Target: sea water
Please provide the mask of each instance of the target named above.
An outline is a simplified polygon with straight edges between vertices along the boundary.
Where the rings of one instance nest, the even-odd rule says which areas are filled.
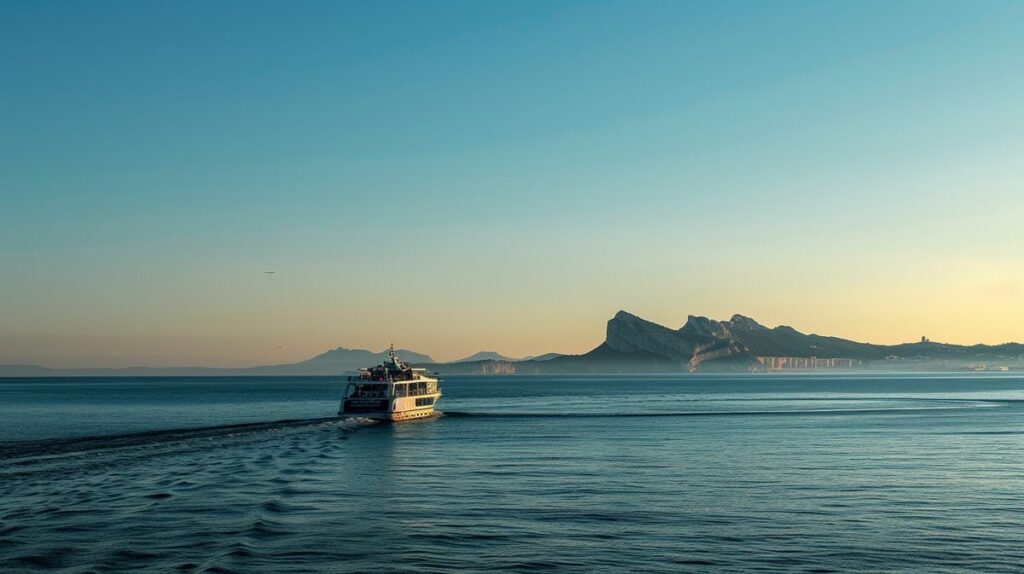
[[[443,381],[442,417],[400,424],[334,418],[344,384],[339,377],[0,379],[0,571],[132,572],[409,572],[478,571],[678,572],[833,571],[1004,572],[1024,569],[1024,377],[1005,375],[772,375],[743,376],[451,377]]]

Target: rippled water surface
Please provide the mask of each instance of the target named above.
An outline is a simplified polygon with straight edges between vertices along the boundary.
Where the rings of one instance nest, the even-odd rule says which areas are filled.
[[[395,425],[332,418],[343,383],[327,378],[214,379],[96,379],[0,380],[0,571],[179,572],[554,571],[1021,571],[1024,559],[1024,378],[1008,376],[772,376],[450,378],[444,382],[443,417]]]

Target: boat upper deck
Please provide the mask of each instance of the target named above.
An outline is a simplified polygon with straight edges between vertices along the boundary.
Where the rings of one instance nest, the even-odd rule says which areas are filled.
[[[359,380],[379,382],[414,381],[424,378],[428,379],[425,368],[413,368],[408,366],[394,354],[393,345],[389,350],[388,359],[381,364],[371,368],[366,368],[360,369]]]

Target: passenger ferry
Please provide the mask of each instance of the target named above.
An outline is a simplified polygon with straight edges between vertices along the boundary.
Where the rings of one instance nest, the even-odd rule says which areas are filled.
[[[378,420],[401,421],[428,417],[434,415],[434,405],[441,395],[438,379],[426,375],[426,369],[408,367],[396,356],[392,345],[389,350],[388,357],[382,364],[374,367],[361,369],[358,377],[350,377],[339,411],[339,415],[364,417]]]

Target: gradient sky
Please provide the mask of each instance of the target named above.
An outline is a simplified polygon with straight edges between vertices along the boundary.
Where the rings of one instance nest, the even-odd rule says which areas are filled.
[[[447,360],[488,348],[512,355],[587,351],[602,341],[605,321],[620,308],[677,328],[689,313],[724,318],[739,312],[766,323],[883,344],[928,337],[956,343],[1024,341],[1024,2],[1012,2],[335,2],[22,2],[0,2],[0,361],[54,365],[239,365],[299,360],[335,346],[381,349],[391,342]]]

